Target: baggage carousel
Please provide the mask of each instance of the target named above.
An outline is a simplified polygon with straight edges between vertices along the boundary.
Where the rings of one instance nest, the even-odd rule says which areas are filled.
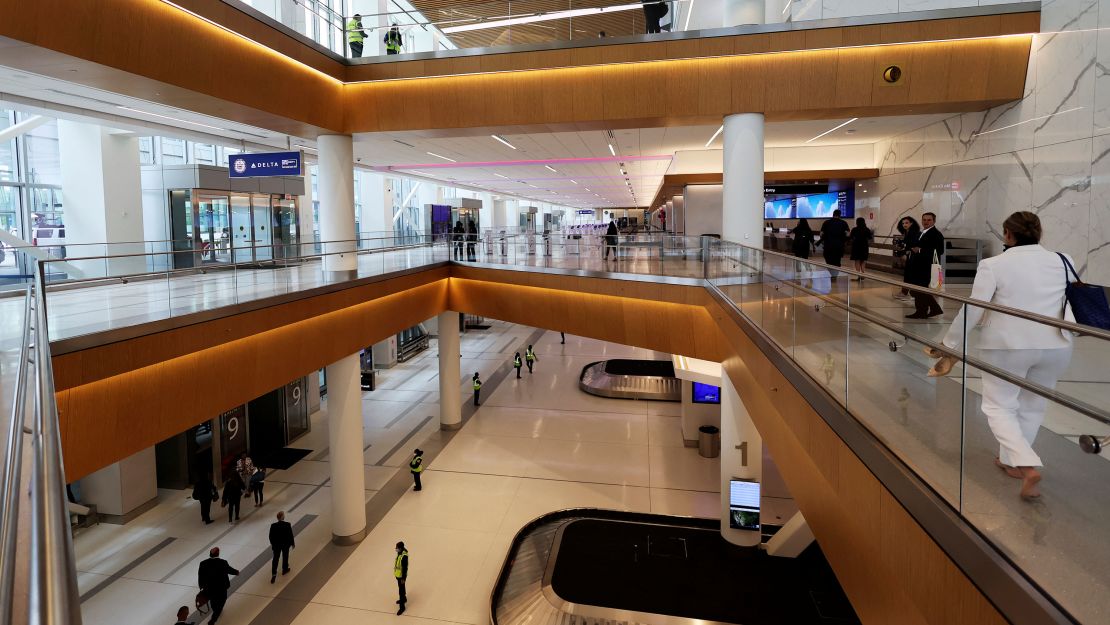
[[[677,402],[681,401],[681,380],[675,377],[672,361],[614,359],[589,363],[581,372],[579,385],[581,390],[592,395],[613,398]]]

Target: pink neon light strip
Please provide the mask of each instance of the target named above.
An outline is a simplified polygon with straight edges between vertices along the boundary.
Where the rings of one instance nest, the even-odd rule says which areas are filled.
[[[530,166],[541,165],[563,165],[649,161],[672,160],[672,155],[651,155],[647,156],[621,156],[535,160],[503,161],[443,163],[410,164],[381,167],[374,168],[383,171],[421,169],[439,169],[464,168]]]

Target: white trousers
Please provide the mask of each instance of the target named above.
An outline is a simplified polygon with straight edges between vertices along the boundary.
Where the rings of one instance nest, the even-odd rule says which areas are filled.
[[[982,412],[986,415],[990,429],[1000,445],[999,458],[1002,463],[1011,466],[1042,466],[1041,458],[1031,449],[1045,416],[1047,399],[985,372],[982,378]],[[1054,349],[982,349],[983,360],[1016,376],[1050,389],[1054,389],[1058,379],[1071,361],[1072,346]]]

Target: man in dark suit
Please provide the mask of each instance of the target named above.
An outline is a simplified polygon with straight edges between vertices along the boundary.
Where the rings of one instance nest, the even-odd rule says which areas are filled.
[[[228,513],[229,523],[235,522],[239,520],[240,505],[243,495],[244,486],[238,473],[232,472],[224,486],[222,504],[227,507]]]
[[[212,502],[218,499],[218,492],[216,487],[212,481],[210,473],[206,473],[202,478],[198,478],[194,486],[192,497],[200,503],[202,520],[206,525],[214,522],[210,517],[210,511]]]
[[[928,211],[922,215],[922,230],[915,246],[911,248],[911,255],[907,263],[906,274],[906,281],[917,286],[928,287],[931,279],[931,270],[934,254],[940,259],[944,255],[945,243],[944,237],[935,226],[936,215]],[[933,294],[912,291],[912,295],[915,303],[915,312],[905,317],[909,319],[924,319],[942,315],[943,311]]]
[[[290,549],[295,547],[294,535],[290,523],[286,522],[284,512],[280,510],[277,514],[277,521],[270,526],[269,535],[269,540],[273,553],[271,583],[275,583],[276,579],[279,556],[282,560],[282,575],[287,574],[290,570],[288,562]]]
[[[820,230],[821,237],[818,243],[823,249],[823,257],[826,264],[839,267],[844,253],[845,246],[850,230],[849,226],[841,217],[841,211],[838,209],[833,211],[833,216],[823,223]],[[831,275],[835,279],[838,274],[832,270]]]
[[[190,613],[189,607],[185,606],[181,606],[177,613],[177,621],[174,625],[192,625],[192,623],[188,622],[187,619]]]
[[[238,575],[239,571],[231,567],[228,562],[218,557],[221,550],[217,547],[213,547],[209,553],[210,557],[200,563],[198,571],[198,585],[208,598],[212,613],[209,625],[215,625],[222,612],[227,599],[227,593],[230,586],[229,575]]]

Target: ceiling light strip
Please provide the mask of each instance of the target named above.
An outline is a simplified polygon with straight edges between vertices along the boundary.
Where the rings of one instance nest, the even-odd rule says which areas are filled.
[[[179,118],[156,113],[121,105],[116,105],[119,109],[159,118],[202,127],[227,132],[239,132],[234,130],[210,125]]]
[[[838,125],[833,128],[822,133],[806,141],[807,144],[817,140],[837,130],[846,126],[859,119],[860,118],[852,118],[847,121]]]
[[[458,161],[454,159],[434,153],[430,152],[426,152],[428,155],[448,161],[452,163],[457,163]]]
[[[516,150],[517,148],[504,138],[498,135],[494,134],[490,137],[496,140],[510,148]]]
[[[725,126],[722,124],[711,137],[706,143],[705,146],[707,148],[711,145],[722,132]]]

